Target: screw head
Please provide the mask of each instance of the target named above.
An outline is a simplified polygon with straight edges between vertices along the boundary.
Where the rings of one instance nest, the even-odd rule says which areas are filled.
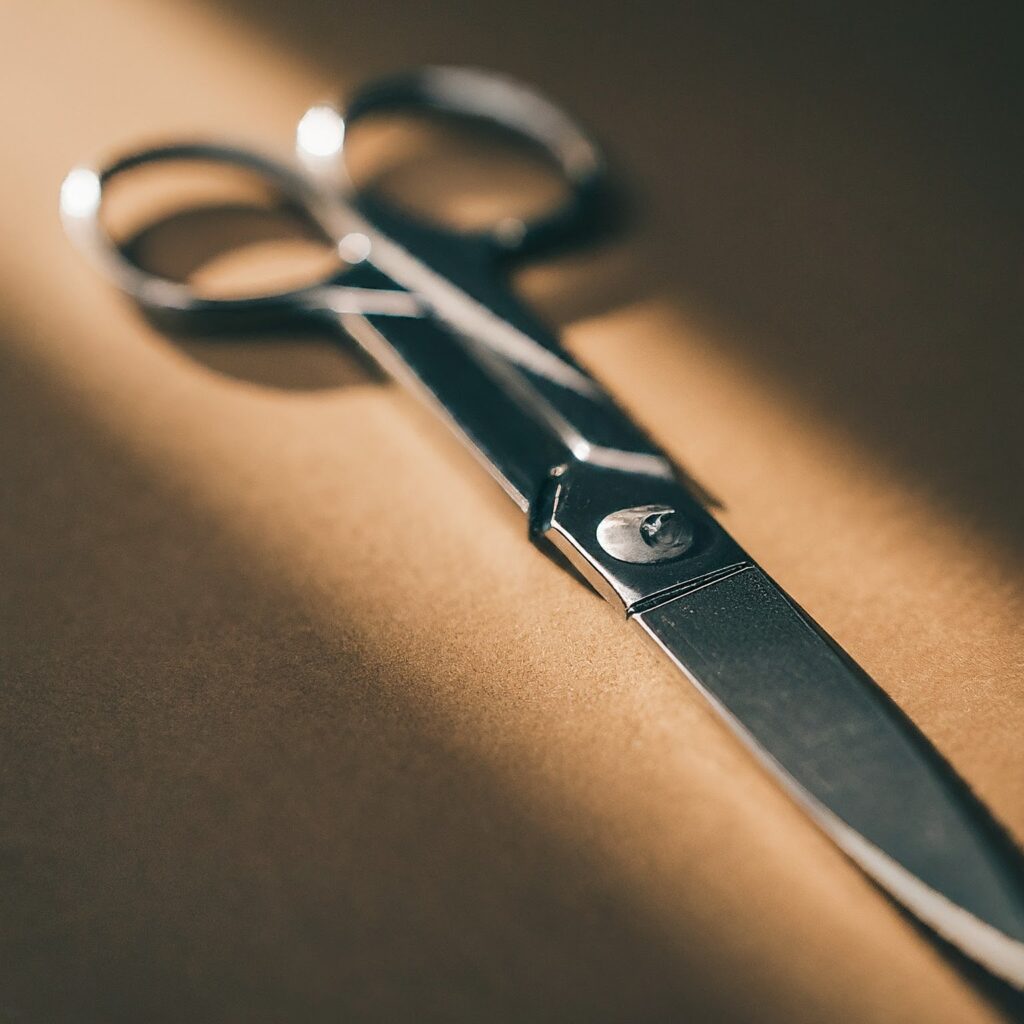
[[[597,527],[597,539],[602,548],[613,557],[621,561],[640,564],[656,563],[678,557],[691,548],[695,539],[692,525],[672,507],[664,505],[643,505],[616,511],[605,517]]]

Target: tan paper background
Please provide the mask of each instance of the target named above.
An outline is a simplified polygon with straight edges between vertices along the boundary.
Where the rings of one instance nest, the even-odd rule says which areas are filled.
[[[724,506],[727,525],[906,709],[1017,837],[1024,840],[1024,732],[1019,201],[1009,34],[991,9],[961,27],[861,10],[853,22],[763,8],[656,9],[544,4],[350,5],[51,0],[4,4],[0,280],[0,492],[2,496],[0,1018],[7,1020],[395,1020],[986,1021],[1014,1008],[969,981],[814,830],[716,722],[706,706],[607,607],[528,546],[518,514],[441,430],[394,388],[362,380],[320,342],[183,350],[143,323],[65,244],[56,215],[57,186],[69,165],[103,148],[182,134],[228,135],[286,151],[299,111],[371,73],[433,59],[502,67],[541,85],[597,127],[641,200],[636,229],[600,254],[530,271],[523,286],[567,330],[571,347]]]

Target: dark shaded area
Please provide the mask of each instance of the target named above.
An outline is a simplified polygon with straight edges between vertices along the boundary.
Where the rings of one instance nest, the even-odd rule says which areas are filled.
[[[700,950],[691,964],[666,945],[581,849],[568,849],[522,812],[480,762],[444,742],[445,727],[415,695],[416,680],[389,681],[357,632],[340,623],[330,633],[303,612],[302,602],[184,494],[156,481],[66,400],[5,352],[0,367],[0,438],[8,497],[0,530],[0,577],[9,582],[0,609],[0,633],[38,651],[32,663],[1,650],[0,818],[6,823],[0,855],[0,972],[4,1020],[301,1021],[410,1019],[431,1020],[592,1020],[708,1019]],[[736,996],[737,1020],[751,1010]]]
[[[1024,432],[1018,394],[1024,363],[1021,317],[1024,153],[1024,78],[1019,43],[1024,22],[1018,4],[836,4],[780,3],[555,5],[532,0],[506,7],[441,0],[427,17],[409,17],[405,4],[339,5],[327,0],[303,0],[285,7],[262,0],[219,0],[219,5],[243,20],[253,20],[347,85],[367,76],[426,61],[480,64],[509,71],[550,92],[602,134],[644,207],[640,227],[628,238],[629,261],[615,260],[615,280],[594,290],[605,306],[655,293],[674,299],[709,324],[718,343],[734,349],[763,369],[765,386],[789,390],[852,433],[903,478],[949,506],[967,530],[989,530],[1011,551],[1024,546],[1024,480],[1020,457]],[[587,308],[583,301],[567,310],[550,300],[556,315]],[[338,45],[344,38],[358,38],[359,48]],[[572,274],[572,283],[585,288],[585,274]]]

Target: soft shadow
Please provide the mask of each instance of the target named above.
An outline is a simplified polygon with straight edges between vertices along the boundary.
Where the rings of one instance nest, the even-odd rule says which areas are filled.
[[[188,490],[158,479],[64,393],[3,351],[0,437],[7,484],[0,561],[9,594],[0,607],[4,784],[0,798],[3,822],[3,1008],[11,1020],[394,1020],[584,1020],[707,1019],[700,969],[671,950],[585,850],[562,841],[523,809],[484,763],[446,744],[444,724],[416,696],[418,683],[366,656],[365,637],[341,621],[326,627],[237,534],[193,502]]]

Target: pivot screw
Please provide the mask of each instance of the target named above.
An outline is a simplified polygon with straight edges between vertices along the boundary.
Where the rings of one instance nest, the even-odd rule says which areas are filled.
[[[620,561],[643,564],[656,563],[678,557],[690,549],[694,540],[693,526],[672,507],[663,505],[644,505],[616,511],[605,517],[597,527],[597,540],[605,551]]]

